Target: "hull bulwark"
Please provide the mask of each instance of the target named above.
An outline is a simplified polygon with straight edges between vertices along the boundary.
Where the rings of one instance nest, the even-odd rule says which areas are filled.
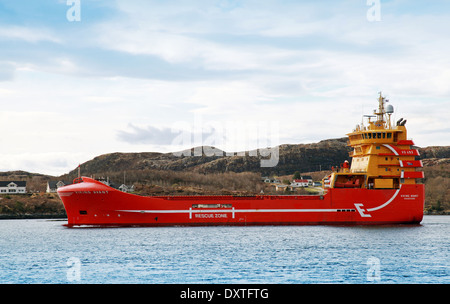
[[[197,225],[288,225],[341,224],[350,225],[412,223],[420,223],[423,216],[424,186],[420,184],[416,185],[403,185],[398,189],[329,189],[325,195],[295,195],[279,196],[273,195],[243,196],[180,196],[146,197],[124,193],[92,179],[83,177],[83,182],[59,188],[58,192],[65,206],[68,218],[68,225],[120,225],[169,226],[180,225],[184,226]]]

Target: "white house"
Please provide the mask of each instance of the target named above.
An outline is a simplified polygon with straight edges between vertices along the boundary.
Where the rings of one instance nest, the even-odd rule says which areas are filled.
[[[118,189],[123,192],[133,192],[134,190],[134,185],[130,185],[132,186],[128,185],[122,184]]]
[[[302,181],[303,180],[307,180],[309,186],[312,186],[313,184],[313,180],[311,176],[301,176]]]
[[[276,187],[276,191],[286,191],[286,190],[288,186],[289,185],[282,184],[278,184],[274,186]]]
[[[47,188],[46,192],[49,193],[56,193],[58,188],[63,186],[71,184],[70,182],[62,181],[48,181],[47,184]]]
[[[290,185],[292,187],[307,187],[309,183],[308,180],[304,179],[296,179],[292,181]]]
[[[266,183],[273,183],[278,184],[276,183],[281,183],[281,181],[280,180],[276,178],[262,177],[261,180]]]
[[[26,181],[0,181],[0,194],[22,194],[26,193]]]

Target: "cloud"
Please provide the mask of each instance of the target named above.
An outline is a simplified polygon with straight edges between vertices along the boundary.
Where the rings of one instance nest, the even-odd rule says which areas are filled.
[[[134,126],[131,122],[127,127],[131,130],[126,131],[122,130],[118,131],[116,135],[118,140],[134,144],[149,144],[166,145],[170,145],[179,133],[180,132],[174,132],[169,128],[164,128],[160,129],[152,126],[142,127]]]
[[[171,152],[181,149],[189,149],[198,146],[213,146],[224,145],[227,137],[224,126],[216,122],[196,120],[192,123],[184,121],[175,122],[171,128],[164,127],[158,128],[150,125],[143,127],[136,126],[132,123],[128,124],[128,130],[120,130],[115,133],[118,140],[135,145],[143,145],[164,146]],[[240,131],[234,128],[235,133]]]
[[[45,28],[32,28],[20,26],[0,26],[0,40],[21,40],[34,43],[41,41],[48,41],[56,43],[61,43],[61,40],[51,31]]]
[[[203,144],[211,144],[228,151],[245,150],[247,142],[221,135],[219,126],[249,122],[262,123],[280,122],[280,143],[315,142],[326,138],[343,136],[376,104],[377,92],[387,93],[396,110],[408,119],[409,132],[420,146],[445,144],[448,132],[442,113],[448,108],[450,97],[450,61],[447,53],[450,48],[449,20],[445,13],[448,4],[444,1],[422,4],[401,0],[381,2],[381,22],[368,22],[366,1],[295,1],[257,0],[108,1],[81,2],[81,22],[68,22],[66,18],[66,0],[23,3],[19,1],[0,3],[0,101],[2,108],[0,124],[5,130],[13,129],[15,133],[2,148],[2,156],[18,155],[16,160],[28,158],[35,164],[31,150],[38,150],[42,153],[69,153],[67,166],[81,157],[89,157],[113,151],[157,150],[174,151],[184,142],[191,143],[186,148]],[[230,148],[219,146],[217,138],[237,144]],[[196,115],[202,115],[205,124],[195,129]],[[38,158],[53,168],[57,165]]]
[[[58,176],[63,174],[76,167],[79,160],[87,160],[91,158],[89,156],[78,153],[68,152],[23,152],[25,153],[6,154],[2,154],[2,158],[0,160],[0,171],[7,171],[22,170],[35,173],[47,174],[49,175]]]
[[[151,1],[118,2],[118,9],[123,13],[115,18],[95,25],[94,29],[99,47],[111,51],[121,52],[132,58],[141,57],[140,62],[145,64],[147,58],[152,58],[153,63],[149,63],[146,76],[175,80],[212,79],[233,78],[262,88],[280,80],[296,81],[303,94],[322,94],[340,87],[348,87],[348,92],[357,88],[368,89],[368,83],[376,82],[374,92],[380,87],[394,85],[404,90],[416,89],[421,78],[419,70],[432,77],[421,86],[427,94],[448,93],[439,71],[448,64],[445,51],[450,46],[450,42],[445,32],[447,21],[445,16],[412,16],[398,14],[402,6],[389,3],[382,3],[382,22],[369,22],[365,16],[369,6],[364,4],[345,3],[337,5],[333,2],[285,2],[281,5],[275,1],[253,2],[218,1],[214,5],[201,1],[195,4],[184,1],[171,4]],[[406,81],[404,75],[420,78],[417,82]],[[193,77],[176,77],[177,74]],[[418,72],[411,74],[411,68]],[[283,94],[282,90],[278,90],[277,94]]]

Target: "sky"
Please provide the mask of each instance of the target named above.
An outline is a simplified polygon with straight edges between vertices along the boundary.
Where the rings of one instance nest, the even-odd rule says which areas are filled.
[[[363,114],[371,114],[377,106],[378,92],[382,91],[395,109],[394,118],[407,118],[408,136],[419,146],[449,145],[450,125],[448,118],[450,107],[450,1],[362,0],[335,1],[263,0],[130,1],[110,0],[0,0],[0,171],[21,170],[58,176],[101,154],[117,152],[173,152],[201,145],[211,145],[228,152],[271,147],[281,144],[313,143],[324,139],[344,137],[361,121]]]

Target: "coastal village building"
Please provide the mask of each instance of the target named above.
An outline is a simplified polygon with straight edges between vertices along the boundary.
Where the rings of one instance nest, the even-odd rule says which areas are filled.
[[[0,194],[22,194],[26,193],[26,181],[0,181]]]
[[[262,177],[261,180],[266,183],[281,183],[281,181],[280,180],[276,178]]]
[[[306,180],[308,182],[308,186],[313,186],[313,180],[311,176],[301,176],[302,181],[303,180]]]
[[[96,179],[106,185],[119,190],[123,192],[129,193],[130,192],[134,192],[134,185],[130,185],[122,184],[119,186],[116,184],[110,181],[109,177],[105,178],[104,177]]]
[[[311,176],[301,176],[300,179],[295,179],[291,182],[290,186],[295,188],[296,187],[305,187],[312,186],[314,185],[313,180]]]
[[[304,176],[300,176],[300,178],[299,179],[295,179],[290,182],[290,184],[282,184],[280,180],[276,178],[267,177],[265,176],[261,177],[261,181],[265,183],[270,183],[274,187],[276,191],[285,191],[289,189],[290,191],[294,191],[299,188],[301,188],[313,186],[321,186],[321,182],[317,185],[315,185],[311,176],[305,175]]]
[[[63,181],[48,181],[47,184],[47,188],[46,192],[49,193],[56,193],[58,188],[64,186],[72,184],[71,182]]]
[[[134,185],[128,185],[122,184],[118,189],[123,192],[127,192],[128,193],[130,192],[134,192]]]
[[[309,183],[308,180],[304,179],[296,179],[291,182],[290,186],[295,188],[296,187],[308,187]]]
[[[123,184],[118,187],[114,184],[110,182],[109,178],[99,178],[100,179],[96,179],[108,186],[110,186],[121,191],[126,192],[133,192],[134,190],[134,185],[127,185]],[[65,181],[59,180],[61,181],[48,181],[47,184],[47,188],[46,192],[49,193],[56,193],[58,188],[72,184],[73,183]]]
[[[281,184],[276,184],[275,187],[276,187],[276,191],[286,191],[286,190],[288,186],[289,185]]]

